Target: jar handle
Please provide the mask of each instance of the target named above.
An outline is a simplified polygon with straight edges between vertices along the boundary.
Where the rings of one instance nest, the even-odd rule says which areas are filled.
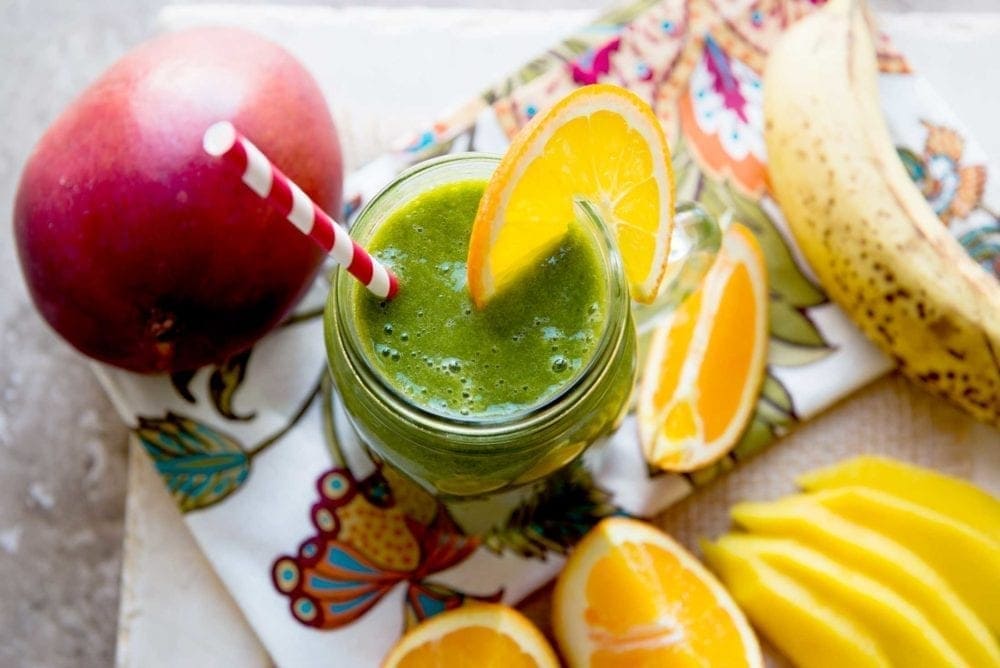
[[[696,202],[684,201],[677,204],[675,211],[674,224],[667,270],[657,297],[651,304],[633,303],[633,314],[639,336],[644,335],[673,312],[687,296],[696,290],[716,257],[721,243],[720,224]],[[726,225],[732,214],[728,211],[723,214],[722,226]]]

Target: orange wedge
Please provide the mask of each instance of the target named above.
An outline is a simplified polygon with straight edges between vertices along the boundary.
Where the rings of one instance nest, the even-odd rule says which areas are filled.
[[[625,518],[606,518],[576,546],[556,584],[553,603],[554,630],[563,656],[571,667],[613,668],[723,666],[728,668],[763,667],[762,653],[747,620],[722,586],[690,553],[661,531],[645,523]]]
[[[600,84],[576,89],[551,108],[535,117],[515,138],[487,186],[471,231],[467,268],[469,293],[480,308],[562,240],[576,216],[576,201],[588,201],[614,233],[634,300],[650,303],[655,297],[667,264],[674,209],[674,183],[669,149],[660,123],[648,105],[634,93],[616,86]]]
[[[499,604],[471,603],[431,617],[409,631],[390,652],[383,663],[383,668],[452,668],[458,666],[472,666],[484,668],[558,668],[559,664],[553,650],[539,630],[525,617],[513,608]]]
[[[748,228],[734,223],[724,234],[720,253],[701,285],[652,335],[637,406],[640,439],[648,463],[667,471],[690,471],[714,461],[726,454],[738,440],[754,410],[764,375],[768,337],[768,295],[765,260],[759,244]]]

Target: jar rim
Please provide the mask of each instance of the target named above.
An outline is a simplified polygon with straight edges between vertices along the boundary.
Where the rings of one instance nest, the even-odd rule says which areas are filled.
[[[541,426],[557,417],[601,376],[600,372],[627,333],[630,301],[624,270],[609,229],[589,202],[576,202],[575,211],[586,223],[585,228],[594,236],[603,271],[608,275],[606,316],[599,340],[586,364],[559,389],[536,403],[514,412],[491,416],[475,415],[465,416],[445,414],[431,410],[408,397],[386,380],[364,351],[353,313],[352,294],[355,283],[338,270],[333,277],[327,310],[333,309],[333,337],[346,353],[345,357],[356,377],[363,381],[375,399],[408,419],[436,430],[463,436],[498,437],[525,429]],[[443,169],[477,162],[494,169],[501,159],[497,154],[466,152],[446,155],[420,162],[401,173],[369,200],[359,213],[352,227],[352,237],[360,229],[361,235],[355,239],[363,245],[379,226],[410,199],[406,197],[391,203],[383,214],[375,209],[416,180],[426,179],[426,183],[415,192],[423,192],[436,185],[479,178],[488,179],[492,169],[471,175],[458,173],[452,178],[433,180]],[[368,217],[380,214],[378,219]]]

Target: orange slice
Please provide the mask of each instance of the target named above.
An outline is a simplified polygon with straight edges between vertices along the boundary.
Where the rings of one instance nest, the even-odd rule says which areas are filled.
[[[655,297],[667,264],[674,209],[674,183],[669,149],[660,123],[648,105],[634,93],[616,86],[601,84],[576,89],[551,108],[535,117],[515,138],[487,186],[472,227],[467,266],[469,291],[480,308],[562,240],[576,216],[576,201],[588,201],[614,233],[634,300],[650,303]]]
[[[666,668],[685,666],[763,667],[762,653],[747,620],[720,583],[689,553],[666,534],[645,523],[625,518],[608,518],[596,526],[575,548],[556,584],[553,603],[554,631],[563,655],[569,665],[599,668],[658,666]]]
[[[504,605],[483,603],[472,603],[434,616],[410,630],[389,653],[383,664],[383,668],[451,668],[457,666],[473,666],[485,668],[558,668],[559,664],[552,648],[538,629],[523,615],[514,609]]]
[[[724,235],[720,252],[699,289],[686,299],[674,313],[652,333],[637,406],[640,439],[648,462],[664,470],[689,471],[715,461],[729,451],[740,437],[755,407],[764,374],[768,339],[766,266],[761,248],[753,234],[743,225],[733,223]]]

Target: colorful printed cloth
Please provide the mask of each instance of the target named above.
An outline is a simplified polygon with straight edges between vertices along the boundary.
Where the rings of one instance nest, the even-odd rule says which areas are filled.
[[[201,546],[279,665],[374,666],[406,626],[471,598],[516,602],[555,575],[568,548],[599,519],[615,512],[650,516],[769,444],[793,427],[892,367],[824,296],[792,243],[764,178],[761,69],[769,46],[783,29],[820,3],[807,0],[642,0],[610,14],[546,52],[445,120],[419,134],[349,178],[346,218],[408,164],[441,153],[469,150],[502,152],[511,136],[535,114],[575,86],[602,81],[628,86],[648,99],[670,133],[680,198],[696,200],[716,216],[727,210],[754,231],[764,248],[771,277],[769,371],[752,421],[738,446],[721,462],[687,476],[652,475],[642,459],[632,418],[606,443],[591,449],[582,460],[544,483],[490,500],[444,505],[391,470],[374,465],[348,425],[326,371],[319,313],[329,285],[321,279],[291,319],[252,349],[219,366],[170,377],[146,377],[108,368],[98,369],[107,391],[153,460]],[[886,41],[879,46],[884,104],[902,160],[944,222],[984,268],[1000,275],[999,195],[956,128],[956,120]]]

